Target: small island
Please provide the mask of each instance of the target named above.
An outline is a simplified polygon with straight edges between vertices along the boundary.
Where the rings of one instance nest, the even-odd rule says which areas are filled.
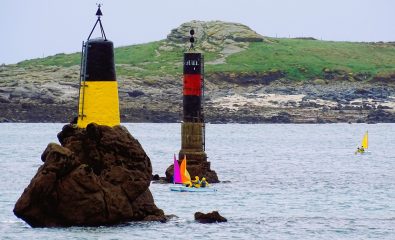
[[[121,122],[179,122],[182,103],[180,92],[182,85],[182,54],[188,46],[186,37],[191,28],[196,29],[197,48],[205,53],[205,122],[216,123],[334,123],[342,122],[361,123],[395,122],[395,44],[390,42],[362,43],[323,41],[310,38],[276,38],[261,36],[245,25],[219,21],[191,21],[183,24],[170,32],[166,39],[149,43],[115,48],[115,60],[119,85]],[[0,66],[0,122],[69,122],[77,106],[80,53],[60,54],[49,57],[24,61],[17,64]]]

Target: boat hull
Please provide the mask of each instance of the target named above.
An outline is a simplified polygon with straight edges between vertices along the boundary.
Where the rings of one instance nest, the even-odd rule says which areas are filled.
[[[170,189],[171,191],[180,192],[215,192],[218,191],[214,188],[208,187],[202,188],[198,188],[182,186],[171,186]]]
[[[359,155],[369,155],[372,153],[369,151],[365,151],[363,152],[357,152],[354,154]]]

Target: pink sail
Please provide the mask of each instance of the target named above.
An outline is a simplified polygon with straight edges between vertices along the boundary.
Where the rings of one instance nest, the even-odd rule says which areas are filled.
[[[176,183],[182,183],[181,175],[179,165],[175,155],[174,156],[174,169],[173,182]]]

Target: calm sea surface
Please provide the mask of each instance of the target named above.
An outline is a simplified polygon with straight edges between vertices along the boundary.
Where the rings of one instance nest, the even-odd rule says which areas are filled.
[[[217,125],[208,124],[207,129],[206,151],[212,167],[218,174],[221,181],[231,181],[214,185],[219,191],[215,193],[178,193],[169,191],[169,185],[151,184],[150,188],[154,196],[155,203],[168,214],[173,214],[177,216],[167,223],[132,223],[114,227],[87,228],[83,227],[34,229],[21,220],[15,217],[12,211],[15,203],[42,163],[40,157],[49,142],[57,142],[56,134],[61,130],[63,124],[14,124],[2,123],[0,127],[0,239],[188,239],[370,239],[395,239],[395,124],[382,124],[368,125],[364,124],[284,125],[241,125],[237,124]],[[124,124],[140,142],[152,161],[153,172],[163,176],[166,168],[172,163],[173,154],[178,153],[180,146],[180,124]],[[195,223],[193,214],[198,211],[209,212],[217,210],[228,219],[227,223],[206,225]],[[371,155],[355,156],[354,151],[359,144],[366,129],[369,130],[369,138]]]

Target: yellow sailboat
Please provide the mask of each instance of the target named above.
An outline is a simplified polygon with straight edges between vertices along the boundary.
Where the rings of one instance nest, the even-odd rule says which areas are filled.
[[[365,135],[364,135],[361,143],[361,147],[358,147],[358,148],[355,153],[356,154],[366,154],[371,152],[367,151],[368,149],[368,131],[366,131]]]

